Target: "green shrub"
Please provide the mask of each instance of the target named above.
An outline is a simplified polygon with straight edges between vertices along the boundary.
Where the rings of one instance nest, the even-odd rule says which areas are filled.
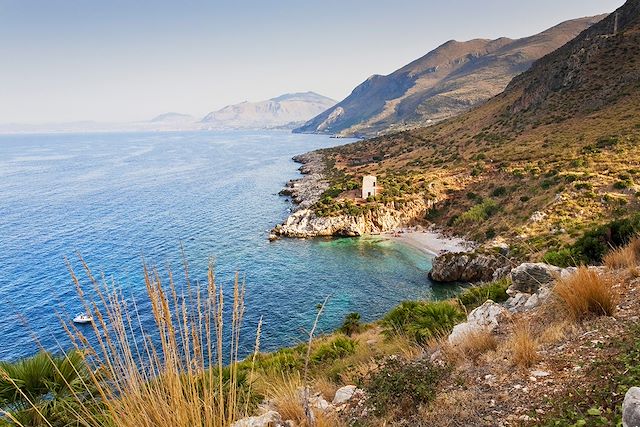
[[[576,265],[576,256],[571,249],[565,248],[555,251],[550,251],[546,253],[543,257],[543,262],[560,267],[567,267]]]
[[[339,329],[339,331],[343,333],[348,336],[350,336],[354,333],[356,333],[360,331],[362,327],[360,323],[361,318],[360,314],[356,312],[352,312],[347,315],[344,320],[343,323]]]
[[[501,197],[507,194],[507,188],[503,186],[501,186],[494,189],[491,194],[494,197]]]
[[[480,203],[472,207],[468,210],[462,214],[456,219],[456,223],[466,223],[471,222],[478,223],[483,222],[499,210],[499,206],[494,200],[490,199],[485,199]]]
[[[627,189],[633,186],[633,182],[630,180],[625,180],[623,181],[617,181],[613,184],[613,188],[622,190]]]
[[[590,190],[593,188],[592,184],[583,181],[579,181],[574,184],[574,188],[577,190],[581,190],[583,189]]]
[[[311,354],[310,360],[315,363],[332,361],[349,355],[355,353],[356,343],[357,342],[345,336],[339,335],[327,342],[323,342],[314,349]]]
[[[466,318],[465,314],[457,307],[450,302],[442,301],[424,302],[426,301],[405,301],[393,309],[383,318],[382,322],[386,334],[392,334],[397,333],[404,334],[413,339],[418,343],[425,343],[428,339],[443,336],[449,333],[453,328],[453,326]]]
[[[505,292],[511,283],[510,278],[505,278],[494,282],[466,288],[458,295],[458,299],[463,306],[469,311],[481,305],[485,302],[490,299],[496,302],[502,302],[508,300],[508,294]]]
[[[284,348],[272,353],[259,353],[256,358],[256,369],[268,372],[274,372],[283,373],[296,371],[302,369],[304,365],[303,360],[304,360],[302,350],[297,348]]]
[[[612,249],[625,245],[631,240],[631,238],[640,232],[640,213],[632,216],[615,220],[597,227],[584,233],[574,244],[569,247],[556,251],[549,251],[543,258],[544,261],[557,266],[570,266],[582,264],[597,264],[601,262],[604,255]]]
[[[406,417],[411,414],[417,414],[420,407],[430,402],[435,398],[437,385],[447,372],[446,368],[437,367],[428,360],[408,361],[395,356],[385,360],[379,369],[372,372],[364,379],[362,384],[367,396],[367,405],[374,415],[391,418]]]

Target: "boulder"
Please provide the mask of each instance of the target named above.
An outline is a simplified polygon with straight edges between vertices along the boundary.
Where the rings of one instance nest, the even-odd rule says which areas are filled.
[[[458,344],[464,340],[468,334],[485,330],[493,332],[505,318],[509,316],[509,311],[501,305],[496,303],[491,300],[487,300],[484,304],[470,312],[466,322],[454,326],[452,331],[448,338],[449,343],[453,345]]]
[[[335,394],[334,398],[332,402],[333,405],[339,405],[346,402],[352,398],[357,389],[356,385],[348,385],[338,389]]]
[[[524,263],[511,270],[511,276],[512,284],[509,290],[531,294],[536,293],[541,286],[550,283],[560,276],[562,269],[558,267],[543,263]]]
[[[626,392],[622,407],[623,415],[623,427],[640,427],[640,387],[632,387]]]
[[[429,275],[432,280],[439,282],[468,282],[489,281],[493,280],[495,271],[505,266],[507,262],[497,256],[481,254],[470,252],[442,253],[434,258],[432,264],[432,269]]]
[[[526,293],[520,292],[515,292],[509,297],[505,303],[505,305],[509,311],[513,312],[517,312],[524,311],[525,305],[528,301],[531,295]]]
[[[284,425],[281,417],[279,413],[275,411],[270,411],[262,415],[244,418],[237,421],[232,424],[232,427],[280,427]]]

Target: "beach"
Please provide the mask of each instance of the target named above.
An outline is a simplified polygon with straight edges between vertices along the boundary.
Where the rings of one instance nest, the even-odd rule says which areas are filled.
[[[436,255],[443,252],[463,252],[471,250],[474,244],[458,237],[448,237],[433,229],[420,227],[403,228],[388,232],[381,233],[382,237],[387,238],[412,247],[430,255]]]

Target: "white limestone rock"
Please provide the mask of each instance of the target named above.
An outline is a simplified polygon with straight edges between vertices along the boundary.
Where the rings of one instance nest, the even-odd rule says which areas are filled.
[[[357,387],[354,385],[348,385],[338,389],[336,392],[332,402],[333,405],[339,405],[349,401],[357,390]]]
[[[510,315],[509,311],[501,305],[496,303],[491,300],[487,300],[484,304],[472,311],[468,316],[466,322],[456,325],[448,338],[450,344],[455,345],[460,343],[471,333],[475,333],[484,330],[494,332],[502,321]]]
[[[262,415],[244,418],[237,421],[232,424],[232,427],[280,427],[284,426],[284,424],[280,414],[275,411],[270,411]]]

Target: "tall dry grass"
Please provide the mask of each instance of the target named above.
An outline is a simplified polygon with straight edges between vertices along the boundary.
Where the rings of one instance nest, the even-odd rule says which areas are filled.
[[[638,272],[638,264],[640,261],[640,237],[634,237],[627,245],[612,250],[603,257],[603,262],[608,268],[616,270],[619,269],[629,269],[633,272]]]
[[[118,288],[94,277],[86,263],[81,262],[96,299],[88,300],[80,280],[71,267],[71,275],[86,310],[94,319],[90,333],[72,324],[63,323],[75,350],[80,351],[91,371],[85,391],[75,396],[80,404],[76,414],[78,426],[150,427],[163,426],[188,427],[194,426],[225,427],[246,414],[251,390],[246,373],[240,372],[237,365],[241,330],[243,320],[245,288],[236,275],[230,302],[226,301],[224,289],[216,283],[213,268],[209,267],[206,286],[193,286],[185,263],[185,286],[178,288],[170,271],[167,285],[163,284],[157,270],[144,267],[144,282],[155,325],[153,331],[145,330],[138,303],[135,299],[127,300]],[[50,425],[47,421],[43,419],[43,425]]]
[[[512,362],[516,365],[528,368],[537,362],[539,358],[538,351],[538,343],[534,336],[530,325],[526,322],[519,322],[514,327],[512,334],[507,343],[507,346],[510,351]]]
[[[584,266],[578,268],[576,272],[568,277],[558,279],[554,288],[554,292],[563,306],[571,317],[576,320],[580,320],[591,315],[612,315],[616,307],[616,295],[613,289],[614,283],[614,278],[609,274],[602,274],[597,271],[591,270]]]

